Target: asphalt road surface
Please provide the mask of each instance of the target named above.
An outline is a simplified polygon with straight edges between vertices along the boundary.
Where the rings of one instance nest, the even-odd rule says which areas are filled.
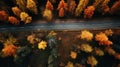
[[[100,19],[98,20],[57,20],[53,22],[40,21],[36,21],[29,24],[16,26],[12,25],[2,25],[0,26],[0,30],[1,32],[6,31],[22,31],[37,30],[74,30],[89,29],[120,29],[120,19],[114,20],[116,19]]]

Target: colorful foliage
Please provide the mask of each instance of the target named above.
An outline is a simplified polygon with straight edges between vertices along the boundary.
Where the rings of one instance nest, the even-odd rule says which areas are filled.
[[[32,17],[30,16],[29,15],[29,14],[25,12],[21,12],[20,15],[21,21],[25,22],[25,24],[30,23],[32,21]]]
[[[80,16],[83,10],[85,9],[89,2],[89,0],[79,0],[79,3],[77,7],[75,12],[76,16]]]
[[[104,55],[104,51],[98,48],[95,48],[95,54],[99,56],[103,56]]]
[[[110,13],[113,14],[119,13],[117,12],[120,11],[120,1],[116,1],[111,8],[111,9]]]
[[[42,40],[39,44],[38,42],[38,48],[41,49],[45,50],[45,49],[47,46],[47,42],[43,41]]]
[[[11,16],[10,17],[9,15],[8,20],[11,24],[18,25],[20,21],[15,17]]]
[[[97,65],[98,63],[98,62],[94,56],[89,56],[87,62],[87,63],[91,65],[91,67],[93,67]]]
[[[115,50],[110,47],[106,47],[105,49],[107,53],[111,55],[115,55],[116,54]]]
[[[2,10],[0,12],[0,20],[3,21],[7,21],[8,17],[8,13],[7,15],[6,11]]]
[[[35,34],[32,34],[28,36],[27,39],[31,44],[34,44],[40,41],[40,39],[38,38],[36,38]]]
[[[52,20],[53,14],[52,16],[52,11],[47,9],[45,9],[43,13],[43,17],[47,19],[47,21],[48,21]]]
[[[10,56],[14,56],[16,53],[16,51],[17,47],[11,44],[12,45],[5,45],[3,49],[2,48],[2,52],[4,57]]]
[[[51,2],[48,0],[46,4],[46,9],[53,11],[54,8]]]
[[[63,8],[60,8],[59,13],[59,17],[64,17],[65,14],[63,13],[65,12]]]
[[[119,54],[115,54],[115,58],[119,60],[120,60],[120,54],[118,53]],[[119,66],[120,66],[120,65],[119,64]]]
[[[81,39],[89,41],[93,39],[93,34],[90,32],[86,30],[83,30],[80,35],[80,37]]]
[[[92,47],[88,44],[82,44],[80,47],[81,50],[87,53],[89,53],[93,51]]]
[[[21,10],[16,6],[17,7],[12,7],[12,10],[15,15],[19,17],[21,12]]]
[[[37,6],[34,0],[27,0],[27,7],[26,5],[27,9],[28,9],[36,14],[38,13]]]
[[[16,3],[22,11],[26,11],[26,8],[27,0],[16,0]]]
[[[97,8],[104,0],[95,0],[95,3],[94,1],[93,6]]]
[[[65,11],[65,10],[69,9],[67,7],[67,2],[66,4],[64,0],[61,0],[59,4],[57,9],[59,10],[59,17],[64,17]]]
[[[72,62],[68,62],[66,66],[64,67],[74,67],[74,64]]]
[[[110,29],[107,30],[106,29],[104,33],[108,36],[112,36],[113,35],[113,31]]]
[[[103,16],[106,12],[107,14],[110,10],[109,5],[108,7],[108,3],[111,1],[109,0],[104,0],[101,6]]]
[[[84,11],[84,18],[91,19],[94,14],[95,8],[94,6],[88,6]]]
[[[72,59],[76,59],[77,55],[77,53],[73,51],[71,51],[70,56]]]
[[[70,14],[73,15],[74,15],[74,12],[77,4],[76,4],[75,0],[70,0],[70,1],[68,4],[68,12],[72,13]],[[69,0],[68,0],[68,1],[69,1]]]
[[[101,33],[96,34],[95,39],[97,42],[98,40],[100,45],[105,45],[109,46],[113,44],[108,38],[106,34],[101,32]]]

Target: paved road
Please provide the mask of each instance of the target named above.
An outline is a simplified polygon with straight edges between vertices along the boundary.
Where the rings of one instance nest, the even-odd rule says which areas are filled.
[[[0,27],[0,31],[3,31],[1,32],[6,31],[18,31],[33,30],[74,30],[89,29],[110,29],[108,28],[113,29],[120,29],[120,19],[116,20],[111,19],[105,20],[100,20],[102,19],[98,20],[93,20],[89,21],[81,20],[66,20],[68,21],[62,20],[63,21],[59,20],[56,20],[53,24],[53,22],[37,21],[34,22],[30,24],[24,25],[15,26],[11,25],[1,25]]]

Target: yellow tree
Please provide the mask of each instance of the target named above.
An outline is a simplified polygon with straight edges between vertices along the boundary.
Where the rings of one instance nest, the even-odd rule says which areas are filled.
[[[80,15],[84,9],[85,9],[88,4],[89,0],[79,0],[79,4],[77,6],[75,13],[76,16],[80,16]]]
[[[36,14],[38,13],[37,6],[35,2],[33,1],[35,0],[27,0],[27,7],[26,5],[27,9],[28,9]]]

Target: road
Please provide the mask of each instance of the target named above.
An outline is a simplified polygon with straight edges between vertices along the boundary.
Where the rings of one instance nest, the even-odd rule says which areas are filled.
[[[115,20],[113,19],[106,19],[108,20],[104,19],[101,19],[97,20],[87,20],[89,21],[85,20],[57,20],[53,22],[40,21],[36,21],[29,24],[16,26],[12,25],[1,25],[0,27],[0,31],[3,31],[1,32],[6,31],[26,31],[27,29],[27,31],[31,30],[29,31],[34,30],[74,30],[89,29],[120,29],[120,19]]]

